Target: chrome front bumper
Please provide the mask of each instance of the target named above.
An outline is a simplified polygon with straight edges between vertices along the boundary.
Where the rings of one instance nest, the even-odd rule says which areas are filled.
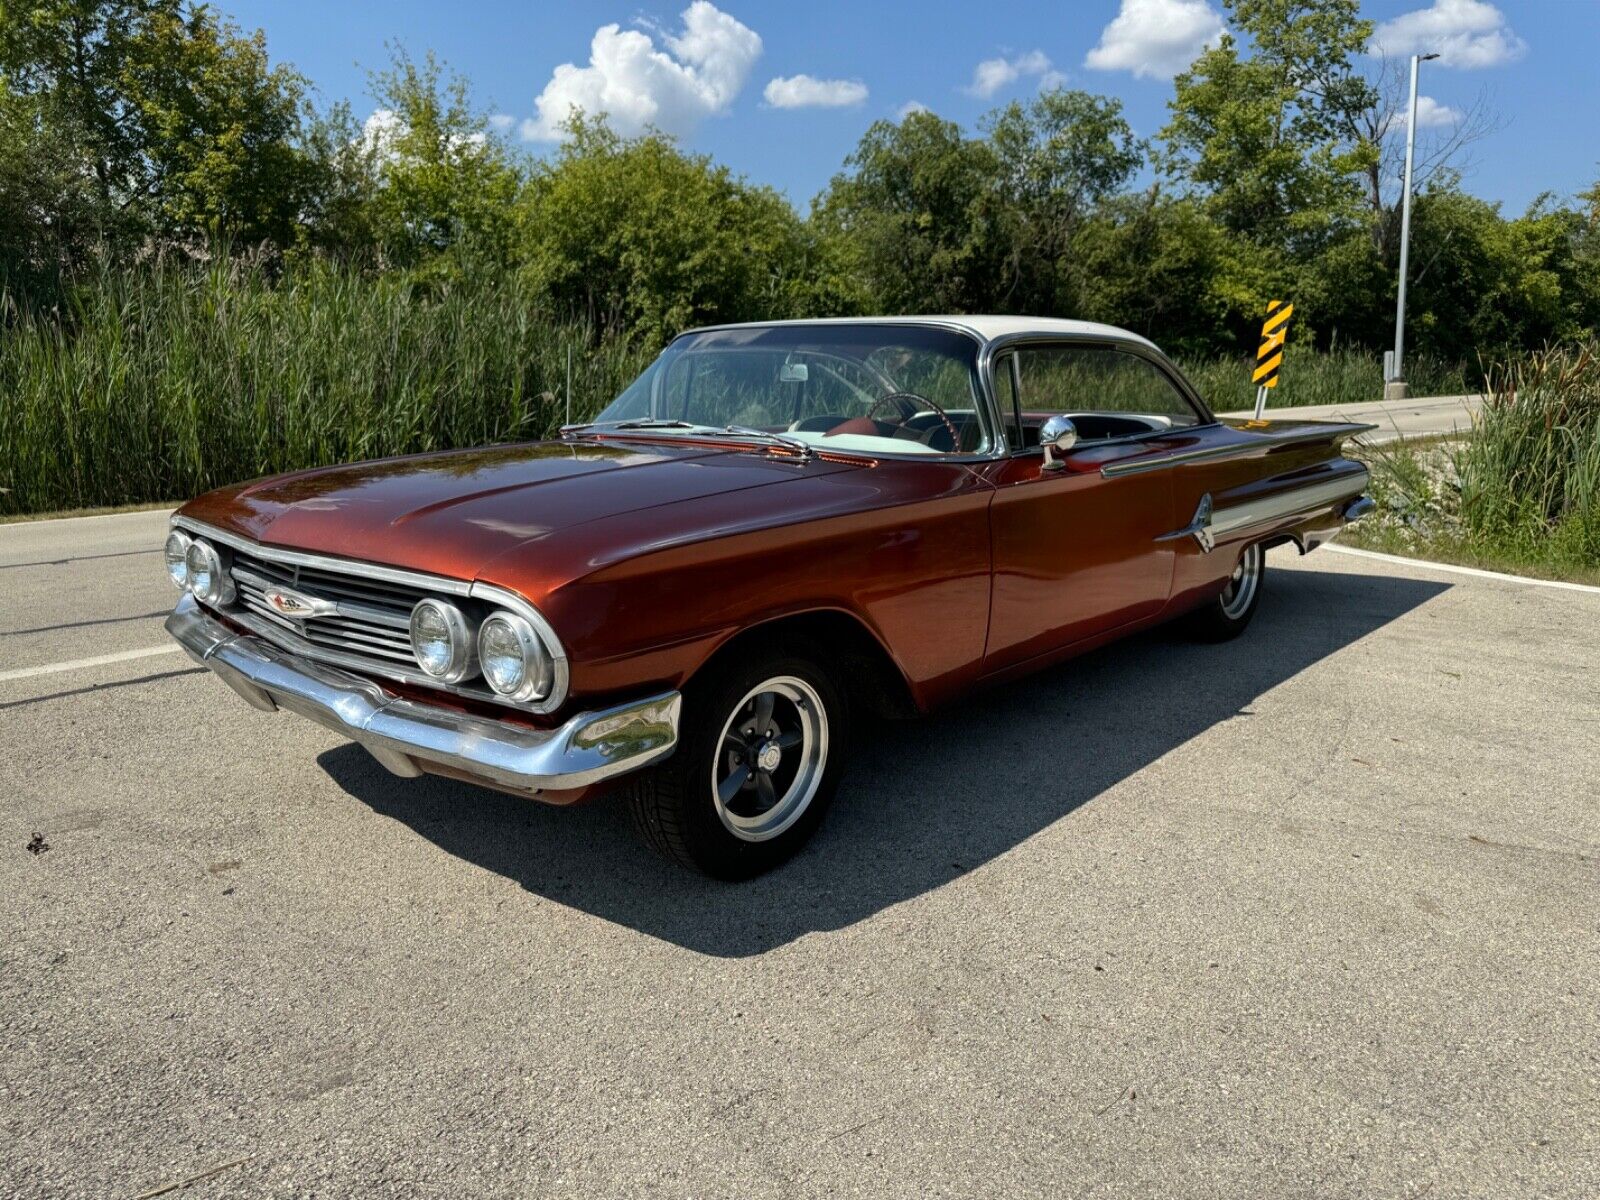
[[[677,744],[681,696],[673,691],[614,708],[577,714],[556,729],[540,730],[400,697],[363,677],[289,653],[262,638],[238,633],[206,613],[191,596],[185,595],[164,626],[191,657],[214,672],[254,707],[270,712],[283,707],[359,742],[394,774],[413,777],[424,773],[426,764],[435,764],[515,790],[531,792],[579,789],[667,758]]]

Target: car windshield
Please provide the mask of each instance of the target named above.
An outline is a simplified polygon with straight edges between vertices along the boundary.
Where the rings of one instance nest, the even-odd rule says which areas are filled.
[[[707,331],[680,336],[590,426],[649,428],[653,434],[685,435],[734,427],[749,434],[769,434],[819,450],[836,449],[878,454],[930,455],[983,452],[991,444],[980,406],[975,341],[959,332],[926,326],[863,323],[844,325],[780,325]]]

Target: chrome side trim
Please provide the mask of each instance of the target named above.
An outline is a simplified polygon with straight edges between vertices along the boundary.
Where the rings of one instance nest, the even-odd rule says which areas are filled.
[[[1217,511],[1212,518],[1212,530],[1215,537],[1222,538],[1288,517],[1317,510],[1361,494],[1368,484],[1369,476],[1365,468],[1333,479],[1294,488],[1226,507]]]
[[[1348,433],[1313,432],[1305,431],[1264,432],[1257,434],[1258,441],[1172,452],[1145,458],[1106,463],[1101,469],[1101,476],[1107,478],[1146,472],[1175,465],[1246,455],[1261,449],[1323,441],[1331,442],[1375,429],[1372,424],[1351,424]]]
[[[512,789],[531,792],[580,788],[644,767],[670,755],[677,745],[681,695],[670,691],[604,710],[579,713],[555,729],[539,730],[399,697],[370,680],[288,652],[266,639],[237,633],[209,615],[189,596],[182,598],[164,626],[192,658],[207,667],[256,708],[269,712],[281,707],[337,731],[366,747],[387,769],[408,777],[422,773],[420,762],[445,766]]]
[[[1156,537],[1157,542],[1175,541],[1192,535],[1205,554],[1213,549],[1217,540],[1292,516],[1312,513],[1319,509],[1359,496],[1340,511],[1346,522],[1370,510],[1373,502],[1361,495],[1369,481],[1368,471],[1362,469],[1332,479],[1294,487],[1262,497],[1251,499],[1217,510],[1209,493],[1202,497],[1193,519],[1185,527]]]
[[[416,684],[448,690],[542,714],[556,710],[565,700],[570,683],[570,667],[567,653],[552,626],[534,606],[514,592],[496,586],[337,557],[270,546],[179,515],[170,524],[262,559],[407,586],[437,594],[475,598],[504,607],[527,619],[544,642],[552,661],[552,684],[549,696],[535,702],[513,702],[497,696],[489,689],[465,691],[444,685],[437,679],[384,662],[376,662],[321,647],[246,612],[228,612],[229,616],[266,639],[288,644],[299,655]]]

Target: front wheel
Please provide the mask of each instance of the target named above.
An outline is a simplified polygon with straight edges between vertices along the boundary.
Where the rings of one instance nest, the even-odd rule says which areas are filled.
[[[1220,595],[1195,612],[1190,619],[1190,632],[1203,640],[1219,642],[1237,637],[1249,624],[1258,606],[1265,573],[1264,549],[1260,543],[1253,543],[1243,549],[1234,570]]]
[[[847,699],[810,649],[795,646],[752,657],[734,653],[687,689],[679,743],[672,759],[633,778],[628,794],[635,822],[647,843],[670,859],[714,877],[731,880],[749,878],[774,867],[795,853],[817,829],[843,770]]]

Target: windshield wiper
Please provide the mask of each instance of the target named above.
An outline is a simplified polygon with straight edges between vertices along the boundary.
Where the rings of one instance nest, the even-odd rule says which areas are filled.
[[[633,418],[616,420],[579,423],[561,426],[559,431],[562,436],[580,431],[594,429],[612,430],[681,428],[703,431],[714,431],[711,427],[698,425],[677,419],[655,418]]]
[[[564,426],[559,430],[562,437],[587,430],[598,430],[607,432],[641,430],[682,430],[692,434],[719,436],[753,437],[796,450],[802,458],[810,458],[814,452],[812,447],[804,440],[779,433],[735,425],[719,427],[666,418],[634,418],[629,419],[584,423]]]
[[[748,427],[729,425],[723,428],[723,432],[743,436],[759,438],[797,450],[803,459],[809,459],[814,452],[810,444],[803,440],[785,434]]]

